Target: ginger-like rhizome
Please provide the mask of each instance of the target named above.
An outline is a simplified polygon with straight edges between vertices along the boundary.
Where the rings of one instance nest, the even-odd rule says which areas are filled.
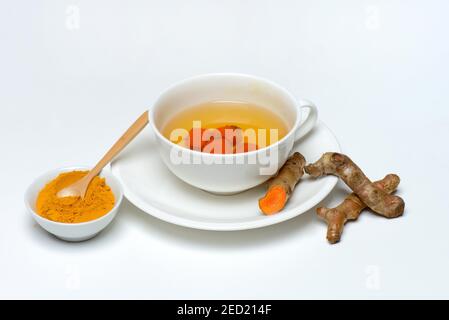
[[[268,189],[266,195],[259,200],[259,207],[264,214],[269,215],[275,214],[283,209],[294,189],[304,173],[305,159],[303,155],[296,151],[286,162],[275,177],[271,178],[268,183]]]
[[[358,166],[347,156],[339,153],[330,152],[324,154],[318,161],[305,167],[305,172],[314,177],[318,177],[331,174],[340,177],[367,206],[375,212],[387,218],[394,218],[402,215],[404,208],[404,203],[403,199],[397,196],[388,194],[369,180]]]
[[[399,184],[400,178],[394,174],[389,174],[379,181],[371,182],[357,165],[347,156],[339,153],[329,152],[322,155],[320,159],[314,163],[305,166],[305,158],[299,153],[293,154],[279,171],[277,175],[269,180],[267,194],[259,200],[259,206],[262,212],[267,215],[275,214],[283,209],[295,187],[302,177],[304,172],[316,178],[326,175],[334,175],[342,179],[351,189],[353,193],[347,196],[341,204],[334,208],[327,208],[321,207],[317,209],[317,215],[328,223],[327,238],[331,244],[339,242],[346,222],[352,220],[356,220],[363,210],[368,207],[376,213],[388,218],[396,218],[403,214],[405,205],[403,199],[390,193],[394,192]]]
[[[327,222],[328,226],[327,237],[328,241],[332,244],[336,243],[340,241],[344,226],[347,221],[356,220],[364,209],[366,208],[366,205],[354,192],[346,197],[344,201],[341,204],[334,208],[319,207],[316,211],[318,216]],[[394,192],[399,184],[400,180],[398,176],[394,174],[389,174],[381,180],[373,183],[378,187],[388,193]]]

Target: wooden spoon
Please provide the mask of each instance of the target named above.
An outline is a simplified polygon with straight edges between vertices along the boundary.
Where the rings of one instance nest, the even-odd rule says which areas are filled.
[[[60,190],[57,194],[58,197],[79,197],[84,198],[87,189],[92,179],[99,174],[104,167],[125,147],[126,147],[133,138],[147,125],[149,121],[148,116],[148,111],[146,111],[138,118],[108,151],[92,170],[90,170],[88,174],[81,179],[69,186]]]

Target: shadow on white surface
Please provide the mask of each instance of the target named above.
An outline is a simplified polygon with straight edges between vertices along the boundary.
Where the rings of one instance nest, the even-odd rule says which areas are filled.
[[[68,242],[61,240],[42,229],[31,217],[27,220],[29,224],[30,233],[34,240],[49,245],[63,246],[65,247],[98,249],[98,247],[109,246],[129,235],[127,233],[136,230],[140,231],[143,235],[148,234],[148,238],[159,237],[161,241],[167,241],[196,247],[228,249],[263,245],[268,243],[273,244],[278,241],[283,241],[294,235],[297,239],[298,234],[309,234],[317,225],[325,240],[326,224],[315,215],[315,209],[320,206],[332,206],[341,201],[348,193],[347,189],[340,182],[329,196],[312,209],[301,215],[278,224],[266,227],[241,231],[210,231],[194,229],[171,224],[156,218],[144,212],[133,205],[125,198],[118,214],[114,221],[97,236],[89,240],[81,242]]]
[[[320,225],[319,229],[325,237],[326,225],[315,214],[316,207],[323,206],[329,206],[337,200],[343,198],[347,193],[343,186],[338,185],[332,193],[315,207],[307,212],[294,218],[275,225],[260,228],[241,231],[210,231],[193,229],[172,224],[166,222],[158,219],[144,212],[137,208],[128,201],[124,199],[123,205],[119,214],[117,224],[130,224],[135,226],[140,230],[153,236],[156,234],[163,240],[182,243],[184,245],[189,244],[196,247],[228,249],[245,246],[248,247],[270,244],[287,239],[294,235],[310,233],[315,226]]]

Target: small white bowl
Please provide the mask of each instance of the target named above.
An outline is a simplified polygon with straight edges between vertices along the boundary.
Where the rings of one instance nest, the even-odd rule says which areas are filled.
[[[75,242],[87,240],[94,237],[101,231],[113,220],[117,213],[123,198],[123,190],[121,184],[112,174],[102,171],[100,176],[106,179],[106,182],[110,187],[115,197],[115,205],[108,213],[97,219],[91,221],[79,223],[62,223],[49,220],[37,214],[36,209],[36,202],[38,194],[46,184],[55,178],[61,173],[77,170],[90,170],[90,167],[82,166],[74,166],[56,169],[48,172],[35,179],[33,183],[27,188],[25,195],[25,205],[34,218],[41,227],[50,233],[63,240]]]

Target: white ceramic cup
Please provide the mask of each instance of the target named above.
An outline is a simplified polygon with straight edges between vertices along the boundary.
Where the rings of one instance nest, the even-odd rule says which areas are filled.
[[[305,136],[315,126],[317,119],[317,110],[314,104],[305,100],[298,100],[285,89],[270,81],[250,75],[230,73],[219,73],[202,75],[187,79],[175,84],[163,92],[149,111],[149,119],[156,136],[158,151],[167,167],[180,179],[191,185],[209,192],[220,194],[231,194],[247,190],[268,180],[286,161],[293,147],[294,142]],[[266,108],[274,113],[284,121],[289,130],[287,135],[277,142],[265,148],[250,152],[233,154],[211,154],[187,149],[173,143],[163,136],[161,132],[165,126],[175,114],[186,108],[203,103],[217,100],[228,101],[244,101]],[[306,109],[310,111],[306,114],[302,112]]]

